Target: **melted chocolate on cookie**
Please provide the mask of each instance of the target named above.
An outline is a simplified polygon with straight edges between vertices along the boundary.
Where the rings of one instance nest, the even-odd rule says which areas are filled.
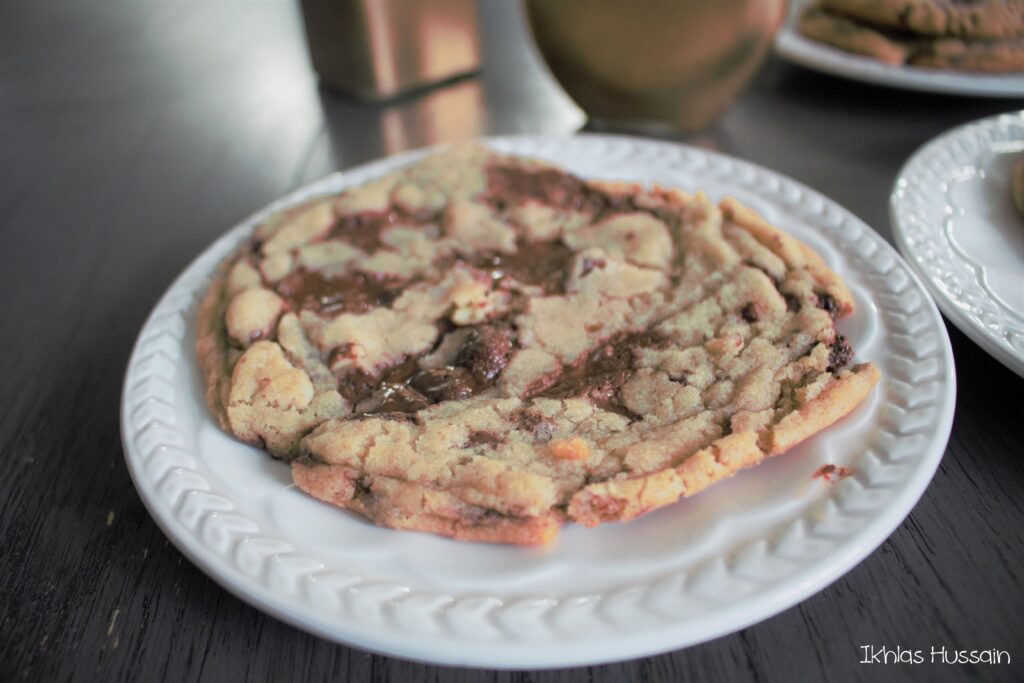
[[[393,226],[401,220],[400,214],[395,211],[383,211],[379,212],[364,212],[339,216],[335,224],[328,235],[328,238],[339,238],[352,245],[369,253],[376,251],[384,246],[381,241],[381,233],[385,229]]]
[[[535,170],[509,165],[492,165],[487,169],[488,187],[483,199],[499,211],[505,210],[509,205],[532,200],[556,209],[591,213],[596,221],[610,214],[638,211],[649,212],[665,222],[674,223],[676,218],[657,209],[638,206],[632,196],[606,192],[591,186],[582,180],[562,171],[550,169]]]
[[[354,369],[342,378],[338,389],[355,408],[355,414],[412,413],[439,402],[469,398],[493,386],[507,364],[513,345],[513,331],[507,326],[494,324],[475,327],[457,355],[453,366],[425,369],[419,368],[419,357],[410,358],[375,375]],[[617,335],[527,390],[523,398],[585,398],[601,409],[632,416],[620,401],[619,390],[635,372],[634,350],[638,348],[662,348],[666,340],[655,332]],[[542,424],[542,420],[537,416],[530,424]]]
[[[355,272],[329,278],[319,271],[297,270],[284,278],[276,286],[277,292],[286,300],[293,311],[310,310],[323,314],[364,313],[381,306],[388,306],[397,298],[408,283],[393,276]]]
[[[466,261],[471,265],[490,273],[491,278],[498,282],[508,277],[526,285],[541,286],[545,295],[564,294],[575,252],[559,240],[539,242],[519,242],[516,253],[484,252]]]
[[[634,350],[639,348],[663,347],[665,339],[652,331],[638,334],[618,335],[582,357],[573,364],[565,367],[552,385],[535,395],[553,398],[586,398],[599,408],[630,416],[629,411],[621,405],[618,392],[635,372]]]
[[[458,400],[468,398],[479,390],[479,384],[474,382],[473,378],[469,371],[464,368],[447,366],[445,367],[422,370],[409,379],[410,386],[422,394],[433,403],[451,400]]]
[[[415,227],[436,223],[440,218],[436,212],[413,214],[393,206],[383,211],[367,211],[339,216],[327,236],[328,239],[340,239],[351,245],[368,253],[372,253],[387,246],[381,240],[382,234],[386,229],[399,225]]]
[[[419,355],[374,373],[354,369],[341,378],[338,391],[353,405],[355,415],[411,414],[438,402],[466,399],[492,387],[505,368],[514,349],[514,331],[507,320],[499,320],[473,328],[450,366],[422,370]],[[636,370],[634,349],[665,346],[666,339],[651,331],[617,335],[558,371],[539,379],[524,393],[523,397],[584,398],[600,408],[633,417],[621,402],[619,391]],[[601,191],[562,171],[534,170],[514,166],[496,165],[487,168],[488,188],[482,198],[498,211],[530,199],[558,209],[589,212],[597,220],[614,212],[647,211],[662,219],[659,211],[637,206],[632,197]],[[322,313],[363,312],[391,304],[409,282],[386,276],[356,273],[330,278],[314,271],[300,271],[287,276],[276,288],[294,310],[309,309]],[[497,287],[503,287],[505,278],[540,288],[548,296],[564,294],[576,253],[559,239],[530,242],[520,240],[514,254],[491,251],[456,258],[489,274]],[[381,212],[366,212],[340,217],[330,234],[370,253],[382,247],[380,232],[394,224],[421,224],[436,217],[409,216],[394,208]],[[830,351],[830,371],[846,365],[852,353],[844,338],[839,337]],[[750,324],[760,319],[763,312],[750,302],[737,311]],[[828,294],[818,294],[818,305],[834,316],[836,303]],[[583,274],[606,266],[602,259],[586,259],[582,265]],[[788,309],[799,309],[800,301],[786,294]],[[536,421],[543,432],[544,421]]]
[[[483,445],[494,446],[499,445],[504,442],[503,437],[495,432],[487,431],[474,431],[470,433],[465,446],[470,447],[478,445]]]
[[[339,382],[339,392],[353,405],[355,414],[412,413],[442,401],[466,399],[492,386],[506,365],[513,345],[511,328],[498,325],[483,325],[475,327],[454,361],[455,365],[438,368],[421,369],[419,363],[420,357],[412,357],[377,374],[370,374],[360,370],[351,370]]]

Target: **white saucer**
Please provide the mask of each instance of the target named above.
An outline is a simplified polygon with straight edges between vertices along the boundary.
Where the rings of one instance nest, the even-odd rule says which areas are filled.
[[[639,657],[705,641],[761,621],[823,589],[868,555],[900,524],[923,493],[942,456],[952,422],[956,385],[949,341],[935,305],[904,261],[872,230],[832,201],[781,175],[723,155],[674,144],[619,137],[589,135],[573,137],[520,137],[489,140],[494,149],[551,159],[584,176],[643,180],[706,190],[714,199],[731,193],[813,247],[848,281],[859,311],[840,324],[861,359],[874,361],[885,375],[869,399],[846,419],[790,452],[686,500],[631,523],[588,529],[569,526],[551,547],[530,549],[459,543],[429,535],[376,528],[353,515],[315,501],[291,486],[287,466],[222,434],[206,411],[193,347],[195,307],[215,268],[269,211],[369,179],[420,157],[422,152],[386,159],[313,183],[246,220],[208,248],[171,286],[142,329],[127,371],[121,410],[126,461],[140,495],[160,527],[191,561],[233,593],[270,614],[323,637],[381,653],[436,663],[519,669],[591,664]],[[826,463],[849,467],[855,474],[832,484],[812,475]]]
[[[1024,160],[1024,112],[1015,112],[966,124],[940,135],[917,151],[901,169],[890,199],[891,216],[896,244],[933,294],[942,312],[968,336],[1010,369],[1024,377],[1024,217],[1017,211],[1011,199],[1010,178],[1013,163]]]

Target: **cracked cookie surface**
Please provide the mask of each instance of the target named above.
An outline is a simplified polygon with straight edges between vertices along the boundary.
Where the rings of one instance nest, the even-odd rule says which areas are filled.
[[[879,377],[872,364],[851,365],[853,350],[834,322],[853,311],[848,287],[812,251],[731,199],[716,205],[703,196],[665,188],[582,180],[542,162],[498,155],[478,146],[466,146],[272,216],[222,268],[200,307],[197,347],[211,408],[225,430],[290,462],[294,480],[306,493],[390,527],[434,532],[463,540],[532,544],[548,542],[568,520],[587,525],[634,519],[785,450],[832,424],[862,401]]]

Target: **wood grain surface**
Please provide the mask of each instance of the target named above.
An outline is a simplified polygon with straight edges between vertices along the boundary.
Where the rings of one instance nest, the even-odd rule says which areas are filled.
[[[914,511],[886,543],[845,577],[801,605],[741,632],[677,652],[607,666],[539,672],[500,672],[440,668],[377,656],[321,640],[270,618],[227,593],[184,559],[155,526],[135,493],[123,461],[118,421],[121,384],[131,345],[148,312],[177,273],[212,240],[242,217],[308,180],[385,154],[477,134],[573,130],[582,121],[529,52],[512,2],[481,0],[488,65],[480,77],[386,108],[364,105],[320,88],[308,65],[297,7],[285,1],[192,1],[80,2],[8,0],[0,4],[0,447],[5,471],[0,481],[0,680],[53,681],[341,680],[364,681],[733,681],[1024,680],[1024,433],[1020,398],[1024,383],[950,326],[959,377],[958,404],[951,442],[935,479]],[[887,198],[898,167],[920,144],[956,124],[1023,106],[1021,101],[951,98],[886,90],[824,77],[773,60],[742,99],[713,130],[684,140],[749,159],[799,179],[839,201],[889,238]],[[1010,666],[860,665],[861,645],[911,648],[1004,649],[1014,658]]]

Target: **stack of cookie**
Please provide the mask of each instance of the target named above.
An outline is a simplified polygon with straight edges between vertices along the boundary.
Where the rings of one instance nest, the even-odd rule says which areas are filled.
[[[799,17],[799,29],[805,36],[849,52],[870,56],[889,64],[984,72],[1003,72],[1024,71],[1024,0],[818,0]]]

